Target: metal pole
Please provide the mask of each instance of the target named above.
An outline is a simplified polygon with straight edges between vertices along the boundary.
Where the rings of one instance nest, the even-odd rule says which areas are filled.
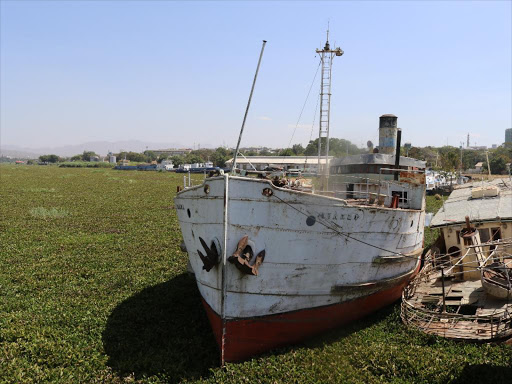
[[[395,169],[397,169],[398,170],[394,172],[394,180],[398,182],[399,178],[400,171],[398,171],[400,164],[400,159],[401,139],[401,130],[399,127],[397,130],[397,138],[395,154]]]
[[[381,190],[381,171],[383,170],[379,169],[379,181],[377,197],[377,205],[379,205]]]
[[[441,269],[442,285],[442,293],[443,305],[442,310],[443,308],[443,313],[447,312],[446,311],[445,296],[445,285],[444,272],[444,268]]]
[[[368,185],[369,181],[367,177],[366,179],[366,199],[368,204],[369,200],[369,183]]]
[[[490,179],[491,173],[489,159],[488,155],[488,151],[486,151],[486,158],[487,162],[488,172],[489,179]]]
[[[250,105],[258,74],[266,42],[264,39],[263,42],[258,62],[251,90],[249,98],[244,117],[239,137],[234,156],[232,167],[232,174],[234,175],[235,173],[237,157],[239,149],[244,128]]]
[[[320,108],[319,129],[318,151],[318,165],[317,174],[320,175],[320,168],[321,150],[322,144],[321,140],[322,136],[322,121],[323,99],[323,93],[324,81],[325,59],[325,54],[323,51],[321,54],[322,70],[321,78],[320,99]]]
[[[329,62],[329,73],[328,96],[328,108],[327,125],[326,144],[325,163],[326,171],[325,169],[326,181],[326,190],[329,191],[329,184],[330,168],[328,162],[329,151],[329,147],[330,117],[330,105],[331,97],[332,75],[332,69],[333,55],[334,54],[330,53],[328,58]]]
[[[463,142],[461,142],[460,149],[460,165],[459,178],[461,179],[461,183],[462,185],[462,180],[463,162]]]
[[[221,347],[221,366],[225,366],[225,355],[226,333],[226,327],[227,321],[226,321],[227,283],[227,253],[228,231],[228,219],[229,197],[229,177],[226,173],[224,176],[224,195],[225,197],[224,201],[223,224],[223,244],[222,248],[221,293],[221,318],[222,324]]]

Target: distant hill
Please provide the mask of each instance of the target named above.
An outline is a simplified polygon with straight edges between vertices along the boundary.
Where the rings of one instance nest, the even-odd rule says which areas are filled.
[[[3,156],[14,158],[27,159],[36,159],[42,154],[26,151],[21,149],[17,150],[18,149],[4,149],[4,147],[0,148],[0,157]]]
[[[128,140],[126,141],[117,141],[113,142],[103,141],[89,142],[77,145],[72,145],[53,147],[27,148],[25,147],[9,145],[2,145],[0,148],[0,154],[6,156],[28,158],[36,158],[41,155],[46,154],[55,154],[59,156],[67,157],[82,153],[85,151],[93,151],[101,155],[105,155],[110,151],[114,152],[127,151],[142,152],[147,149],[152,150],[170,148],[184,148],[180,143],[166,143],[146,142],[134,140]]]

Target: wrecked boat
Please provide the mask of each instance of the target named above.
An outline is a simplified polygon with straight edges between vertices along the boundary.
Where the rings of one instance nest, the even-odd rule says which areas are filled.
[[[498,179],[488,183],[471,183],[455,189],[443,206],[433,218],[431,227],[441,229],[441,235],[426,255],[425,266],[418,275],[404,290],[401,311],[403,323],[427,333],[458,340],[485,341],[487,342],[509,338],[512,334],[512,230],[512,184],[510,180]]]
[[[224,362],[243,360],[274,348],[288,345],[363,317],[399,299],[403,288],[419,269],[423,245],[425,206],[425,162],[400,156],[400,133],[395,115],[383,115],[380,119],[380,143],[379,152],[331,160],[309,187],[286,178],[228,174],[206,178],[202,184],[180,190],[175,197],[175,206],[190,264]],[[332,58],[340,49],[330,50],[328,41],[321,54]],[[320,137],[325,140],[325,132],[320,128]]]

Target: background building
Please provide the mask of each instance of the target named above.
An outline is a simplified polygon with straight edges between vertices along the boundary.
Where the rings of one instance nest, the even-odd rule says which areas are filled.
[[[175,156],[181,156],[186,155],[192,151],[193,150],[189,148],[177,149],[172,148],[170,149],[165,149],[151,150],[158,156],[159,156],[163,155],[168,157]]]
[[[505,130],[505,143],[512,143],[512,128],[509,128]]]
[[[237,169],[254,170],[255,167],[258,171],[263,170],[268,167],[277,167],[285,169],[283,170],[296,169],[303,171],[316,171],[318,166],[318,157],[314,156],[248,156],[237,158]],[[231,159],[226,162],[226,167],[231,168],[232,167],[233,159]],[[325,158],[321,158],[320,165],[325,164]]]

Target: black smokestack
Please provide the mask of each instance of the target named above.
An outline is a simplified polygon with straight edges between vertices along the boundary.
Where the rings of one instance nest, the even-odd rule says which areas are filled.
[[[401,130],[400,127],[397,131],[396,151],[395,156],[395,169],[397,169],[398,170],[400,166],[400,159],[401,139]],[[399,171],[395,171],[394,178],[395,181],[398,181],[399,175]]]

